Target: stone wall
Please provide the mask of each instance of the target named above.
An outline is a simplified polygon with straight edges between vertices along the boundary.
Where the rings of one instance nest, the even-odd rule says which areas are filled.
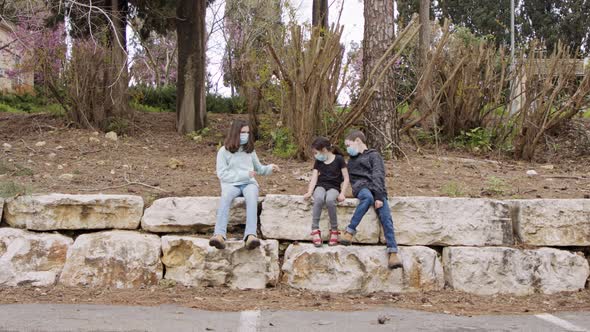
[[[311,203],[298,196],[270,195],[259,200],[260,231],[264,239],[260,248],[252,251],[245,250],[242,240],[229,240],[225,250],[218,250],[207,245],[216,219],[218,197],[159,198],[146,210],[141,197],[126,195],[74,195],[52,194],[19,197],[0,201],[0,214],[4,228],[0,226],[0,286],[49,286],[58,283],[70,286],[130,288],[154,285],[164,278],[188,286],[225,286],[236,289],[261,289],[283,283],[293,288],[340,293],[410,292],[448,288],[481,295],[551,293],[579,290],[589,286],[590,232],[590,200],[499,200],[431,197],[392,197],[390,201],[403,269],[392,270],[386,269],[387,255],[380,223],[373,209],[367,213],[354,239],[355,245],[316,248],[310,243]],[[339,228],[344,231],[357,204],[356,199],[348,199],[338,205]],[[230,225],[242,225],[245,220],[244,199],[237,199],[231,210]],[[325,238],[328,234],[328,217],[325,210],[320,223]],[[280,243],[287,248],[282,258],[279,251]]]

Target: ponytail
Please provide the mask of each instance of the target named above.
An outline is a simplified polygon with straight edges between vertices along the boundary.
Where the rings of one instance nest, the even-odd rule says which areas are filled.
[[[335,145],[330,142],[327,138],[323,137],[318,137],[312,142],[311,147],[319,151],[320,151],[325,148],[327,150],[334,154],[338,155],[343,156],[343,154],[341,150]]]

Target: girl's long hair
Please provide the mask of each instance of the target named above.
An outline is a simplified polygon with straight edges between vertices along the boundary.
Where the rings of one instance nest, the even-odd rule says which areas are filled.
[[[240,134],[243,127],[249,126],[248,122],[238,119],[233,121],[228,133],[225,139],[224,143],[225,149],[232,153],[234,153],[238,151],[241,145],[240,142]],[[248,141],[246,145],[244,145],[244,151],[251,154],[254,150],[254,142],[252,133],[250,133]]]
[[[343,156],[343,154],[339,148],[335,145],[332,144],[327,138],[323,137],[318,137],[312,142],[311,147],[316,150],[320,151],[325,148],[334,154]]]

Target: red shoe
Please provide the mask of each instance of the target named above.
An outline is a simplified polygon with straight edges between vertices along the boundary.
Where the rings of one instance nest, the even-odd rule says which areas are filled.
[[[339,231],[335,231],[331,230],[330,233],[330,237],[328,245],[331,246],[335,246],[339,244],[339,237],[340,233]]]
[[[319,230],[315,230],[310,234],[312,237],[312,241],[315,247],[321,247],[322,245],[321,231],[318,229]]]

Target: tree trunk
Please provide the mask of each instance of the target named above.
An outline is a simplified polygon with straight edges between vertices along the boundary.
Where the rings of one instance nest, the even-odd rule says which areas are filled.
[[[177,133],[184,134],[206,128],[205,86],[206,82],[205,74],[206,70],[206,29],[205,22],[207,1],[179,0],[177,8],[178,69],[176,121]]]
[[[379,151],[388,155],[391,151],[397,155],[401,153],[399,146],[400,141],[395,98],[395,85],[394,68],[390,68],[378,86],[368,107],[366,118],[366,132],[369,145]],[[392,43],[394,39],[394,12],[393,1],[373,0],[364,0],[364,22],[363,57],[363,83],[369,79],[373,81],[377,77],[367,78],[375,66],[380,58]]]
[[[320,26],[324,28],[328,28],[328,0],[313,0],[312,19],[312,26]]]
[[[110,65],[105,67],[106,86],[104,91],[105,95],[104,115],[106,122],[113,118],[121,118],[128,117],[130,113],[128,94],[128,72],[126,48],[126,28],[127,22],[126,17],[128,10],[128,5],[127,0],[111,0],[106,2],[114,27],[109,26],[110,34],[109,46],[111,54],[111,58]],[[108,123],[101,123],[103,130]]]
[[[430,0],[420,0],[419,14],[420,30],[419,34],[420,54],[420,59],[419,59],[421,74],[424,75],[424,71],[428,63],[428,59],[431,39],[430,8]],[[423,76],[424,83],[423,84],[422,99],[420,102],[419,110],[421,114],[424,114],[430,112],[433,105],[432,101],[433,95],[431,87],[431,76]],[[425,129],[431,128],[435,130],[437,128],[432,128],[436,123],[436,114],[433,114],[424,118],[422,126]]]

